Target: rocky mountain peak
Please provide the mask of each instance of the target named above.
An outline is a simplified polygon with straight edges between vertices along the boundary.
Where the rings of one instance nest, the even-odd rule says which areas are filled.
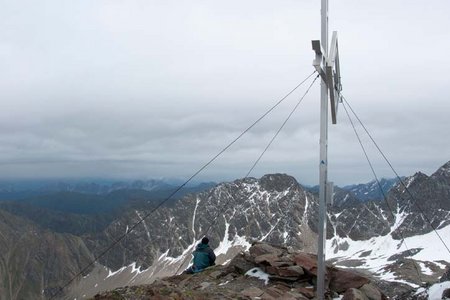
[[[450,183],[450,161],[449,161],[438,169],[431,177],[435,179],[445,180],[446,182]]]
[[[275,191],[280,192],[284,191],[288,189],[294,185],[298,185],[298,184],[294,177],[284,174],[267,174],[269,175],[264,175],[259,181],[261,185],[265,190],[270,191]]]
[[[419,171],[420,172],[417,172],[412,176],[408,178],[407,179],[405,183],[408,188],[411,184],[421,182],[426,180],[430,177],[429,176]]]

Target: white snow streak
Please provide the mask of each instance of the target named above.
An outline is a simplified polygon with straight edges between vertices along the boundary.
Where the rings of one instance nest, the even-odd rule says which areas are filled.
[[[112,272],[109,268],[108,271],[109,269],[109,273],[108,275],[105,279],[118,274],[125,270],[126,268],[126,266],[125,266],[121,268],[114,272]]]
[[[219,245],[214,251],[216,255],[217,256],[221,254],[226,254],[228,250],[231,246],[231,241],[229,241],[229,228],[230,224],[226,221],[225,222],[225,231],[223,240],[221,241]]]
[[[276,227],[281,219],[282,218],[278,218],[278,219],[275,225],[272,225],[272,226],[268,233],[261,238],[260,240],[261,242],[265,240],[273,231]]]
[[[304,213],[303,220],[307,220],[308,218],[308,212],[309,202],[306,192],[304,192],[305,198],[305,209]]]
[[[141,216],[137,210],[135,212],[142,222],[142,224],[143,224],[147,234],[149,241],[151,241],[150,234],[147,226],[145,221]]]
[[[194,238],[194,240],[196,235],[195,228],[195,222],[197,209],[198,207],[199,202],[200,204],[200,200],[198,197],[196,203],[195,208],[193,213],[192,224],[192,230]]]
[[[167,249],[167,251],[159,256],[158,259],[159,260],[161,260],[167,257],[170,249]]]

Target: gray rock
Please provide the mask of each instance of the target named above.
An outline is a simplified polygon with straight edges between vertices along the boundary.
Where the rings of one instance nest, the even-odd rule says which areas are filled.
[[[370,283],[363,285],[360,289],[360,291],[364,293],[367,297],[370,300],[382,300],[382,295],[378,288],[374,285],[371,283]]]
[[[247,259],[245,254],[241,253],[240,253],[234,257],[229,263],[226,268],[227,272],[235,272],[239,274],[244,274],[249,270],[257,266],[256,264],[252,262]]]
[[[342,300],[368,300],[368,299],[360,290],[353,288],[349,289],[344,293]]]
[[[445,289],[442,294],[441,299],[450,299],[450,289]]]
[[[269,254],[275,256],[280,256],[283,252],[280,248],[276,248],[270,245],[261,243],[256,243],[258,244],[253,245],[249,250],[251,256],[255,258],[259,256],[265,255]]]
[[[441,277],[439,281],[440,282],[450,281],[450,267],[447,267],[444,273]]]
[[[351,271],[334,268],[330,269],[330,289],[339,292],[343,292],[349,289],[357,289],[370,282],[368,279],[356,273]]]
[[[271,265],[273,266],[276,261],[277,263],[279,257],[278,255],[270,253],[266,254],[263,254],[255,257],[254,259],[255,263],[260,264],[262,263]]]

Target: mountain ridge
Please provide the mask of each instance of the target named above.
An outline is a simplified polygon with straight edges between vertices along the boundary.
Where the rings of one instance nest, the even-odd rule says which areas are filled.
[[[187,267],[192,250],[205,233],[210,237],[211,245],[218,255],[218,263],[225,263],[241,251],[248,249],[254,240],[283,245],[309,252],[316,252],[317,228],[317,197],[301,185],[291,176],[284,174],[268,174],[259,179],[247,178],[218,184],[208,190],[188,194],[171,206],[163,206],[152,213],[152,205],[130,206],[115,218],[97,230],[86,230],[78,237],[87,250],[85,257],[96,257],[126,232],[127,236],[96,262],[88,276],[77,279],[66,292],[73,297],[93,295],[99,291],[125,285],[138,285],[171,275]],[[426,218],[421,217],[402,184],[396,184],[387,195],[389,206],[383,201],[354,201],[354,205],[343,205],[332,208],[329,212],[327,223],[327,256],[337,265],[366,269],[383,278],[387,278],[390,285],[396,285],[385,289],[399,289],[397,281],[417,283],[418,277],[404,270],[398,262],[402,261],[406,265],[421,265],[419,269],[427,283],[435,280],[448,264],[448,259],[442,260],[443,255],[434,255],[435,260],[424,259],[430,249],[424,249],[416,237],[431,238],[434,230],[427,225]],[[450,224],[447,206],[450,183],[447,176],[447,163],[430,176],[416,174],[403,180],[415,199],[426,199],[430,203],[424,208],[431,221],[444,236],[450,238],[446,230]],[[380,247],[386,243],[385,253],[391,253],[386,257],[380,257],[380,252],[361,249],[362,245],[370,247],[371,243]],[[399,257],[394,256],[402,246],[401,239],[402,234],[413,251],[402,250]],[[44,294],[49,295],[58,285],[58,281],[44,288]],[[335,196],[344,199],[350,192],[337,189]],[[44,235],[45,228],[33,223],[39,235]],[[370,261],[380,261],[380,265],[371,265]],[[401,288],[407,291],[412,286],[406,285]],[[77,247],[64,250],[68,254]],[[131,230],[132,225],[140,223]],[[10,226],[6,231],[14,230]]]

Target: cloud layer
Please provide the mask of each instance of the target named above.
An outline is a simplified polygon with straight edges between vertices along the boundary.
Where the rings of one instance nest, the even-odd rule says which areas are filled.
[[[57,177],[187,177],[199,168],[312,71],[313,54],[310,41],[320,37],[320,4],[315,1],[170,1],[111,1],[16,1],[4,0],[0,14],[0,87],[2,95],[0,115],[0,178]],[[445,54],[450,47],[450,21],[445,14],[450,7],[446,0],[433,0],[433,5],[420,1],[358,1],[344,0],[330,3],[330,29],[339,31],[342,77],[345,95],[401,175],[408,175],[419,170],[429,174],[449,159],[449,86],[446,70],[450,65],[450,57]],[[251,175],[258,176],[270,172],[288,172],[307,184],[318,183],[318,155],[319,89],[317,84]],[[299,91],[202,174],[202,178],[210,180],[227,180],[244,176],[302,94],[304,89]],[[370,180],[372,176],[342,107],[339,112],[339,124],[330,127],[329,156],[330,180],[343,184]],[[379,176],[393,177],[377,153],[369,150]]]

